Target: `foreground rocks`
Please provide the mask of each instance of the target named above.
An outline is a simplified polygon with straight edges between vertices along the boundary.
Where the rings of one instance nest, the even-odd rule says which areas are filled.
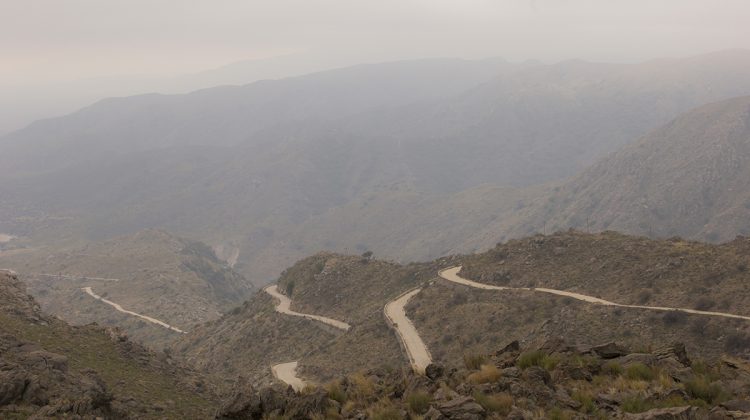
[[[634,353],[616,343],[606,343],[586,349],[576,349],[559,340],[552,340],[524,352],[516,341],[491,355],[467,357],[467,368],[447,370],[439,365],[430,365],[425,377],[408,372],[372,370],[297,394],[290,389],[274,388],[259,391],[246,385],[238,386],[237,393],[220,409],[219,418],[256,419],[272,416],[287,418],[399,419],[420,418],[427,420],[476,420],[497,418],[520,419],[556,418],[561,419],[610,418],[651,420],[728,419],[750,419],[750,363],[740,359],[724,359],[711,364],[691,359],[680,342],[648,353]]]

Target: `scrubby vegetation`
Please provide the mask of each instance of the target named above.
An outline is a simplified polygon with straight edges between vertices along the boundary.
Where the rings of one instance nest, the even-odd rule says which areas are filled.
[[[287,407],[279,410],[280,418],[294,418],[291,414],[302,404],[315,412],[305,413],[311,418],[322,418],[435,419],[449,418],[468,419],[502,418],[589,419],[621,418],[624,414],[647,413],[647,419],[659,410],[669,418],[720,418],[728,411],[720,402],[750,397],[750,365],[728,360],[722,361],[721,367],[698,360],[691,361],[680,344],[658,349],[651,353],[633,353],[612,343],[587,350],[577,350],[558,340],[550,340],[537,348],[521,351],[516,342],[481,359],[482,364],[467,363],[463,369],[428,369],[428,377],[416,375],[407,370],[399,371],[378,369],[363,371],[329,384],[319,392],[312,389],[298,395],[278,390]],[[317,395],[324,396],[316,405],[310,405],[310,397]],[[228,418],[242,413],[224,411],[224,415]]]

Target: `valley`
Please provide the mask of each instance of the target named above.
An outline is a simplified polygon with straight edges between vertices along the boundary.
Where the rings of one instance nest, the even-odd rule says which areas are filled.
[[[184,94],[151,94],[102,100],[69,115],[38,121],[0,139],[0,418],[144,418],[424,420],[545,419],[716,420],[750,418],[750,51],[738,49],[656,60],[610,62],[439,58],[370,63],[236,86],[220,86]]]

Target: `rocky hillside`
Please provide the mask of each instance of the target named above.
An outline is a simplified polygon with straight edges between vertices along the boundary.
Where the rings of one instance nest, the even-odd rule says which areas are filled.
[[[745,286],[750,279],[750,241],[743,238],[722,246],[676,240],[655,240],[613,233],[591,234],[568,232],[547,236],[536,236],[499,245],[486,253],[449,257],[426,263],[402,265],[359,257],[323,253],[301,261],[283,273],[278,288],[292,298],[292,310],[333,318],[353,325],[349,331],[337,331],[317,322],[274,312],[275,301],[262,292],[242,307],[180,338],[173,349],[200,369],[215,372],[245,372],[254,384],[269,384],[271,364],[299,361],[298,373],[306,380],[322,383],[344,374],[353,374],[368,366],[389,369],[407,368],[408,362],[383,315],[383,307],[402,293],[419,286],[423,289],[407,304],[406,311],[436,363],[450,367],[459,367],[465,358],[488,353],[517,339],[524,346],[534,346],[562,336],[577,346],[591,346],[615,340],[641,352],[680,340],[694,356],[714,361],[723,354],[750,359],[750,321],[679,312],[605,306],[527,290],[502,291],[480,290],[449,282],[437,276],[439,269],[462,265],[461,275],[485,284],[518,287],[544,287],[580,293],[625,304],[717,311],[749,316],[750,299]]]
[[[740,419],[750,417],[750,363],[727,357],[711,365],[695,359],[678,343],[648,352],[631,350],[614,343],[584,348],[573,347],[560,340],[551,340],[537,347],[521,349],[517,341],[470,360],[457,369],[432,364],[426,377],[399,370],[365,369],[358,374],[331,381],[323,386],[307,388],[300,394],[278,388],[257,389],[248,384],[236,389],[234,395],[222,405],[218,417],[224,419],[252,419],[276,416],[295,419],[312,418],[357,419],[416,419],[437,420],[460,419],[598,419],[606,418],[651,420],[662,419]]]
[[[412,260],[432,259],[449,249],[471,250],[470,238],[507,219],[504,214],[529,203],[502,189],[535,185],[567,177],[693,107],[750,92],[750,54],[744,51],[728,51],[696,57],[635,64],[607,64],[570,61],[547,65],[537,63],[469,62],[446,60],[362,66],[291,79],[206,90],[187,95],[147,96],[104,101],[72,115],[42,122],[0,139],[0,230],[44,244],[100,240],[154,226],[238,252],[236,269],[256,284],[264,284],[296,260],[324,249],[342,252],[358,247],[385,255]],[[444,244],[424,246],[449,225],[456,226]],[[493,201],[479,199],[488,184],[494,184]],[[491,233],[497,237],[508,231],[500,226]],[[393,227],[381,231],[382,219]]]
[[[383,306],[402,292],[433,276],[431,265],[400,266],[396,264],[364,258],[324,253],[304,259],[285,271],[279,281],[280,290],[292,297],[292,310],[319,315],[343,321],[353,325],[349,331],[344,332],[318,322],[282,314],[275,311],[275,300],[262,291],[247,302],[219,319],[200,326],[178,340],[173,346],[174,353],[182,356],[202,370],[235,377],[237,372],[242,372],[256,384],[272,384],[270,365],[302,359],[306,363],[300,368],[320,378],[332,378],[344,372],[354,372],[366,366],[399,366],[403,364],[398,342],[385,323],[382,312]]]
[[[105,329],[95,326],[73,327],[40,311],[39,306],[26,292],[16,276],[0,270],[0,418],[26,418],[32,415],[56,418],[153,418],[208,417],[214,405],[214,398],[199,375],[180,367],[166,354],[155,354],[132,342],[116,329]]]
[[[601,161],[569,181],[553,189],[547,195],[532,201],[515,215],[490,226],[486,233],[501,232],[507,237],[542,231],[546,227],[548,232],[569,227],[593,230],[612,230],[658,237],[680,236],[714,242],[732,240],[737,234],[750,234],[750,163],[750,97],[741,97],[704,106],[687,113]]]
[[[242,303],[253,289],[244,278],[218,259],[207,245],[183,239],[158,230],[146,230],[136,234],[76,248],[62,248],[47,247],[27,250],[0,257],[0,266],[11,267],[20,274],[45,311],[56,315],[73,324],[84,324],[95,322],[104,325],[121,327],[135,340],[159,347],[179,335],[163,327],[118,311],[113,307],[94,298],[81,289],[90,286],[93,293],[132,311],[158,319],[183,330],[187,330],[200,323],[217,318],[224,312]]]

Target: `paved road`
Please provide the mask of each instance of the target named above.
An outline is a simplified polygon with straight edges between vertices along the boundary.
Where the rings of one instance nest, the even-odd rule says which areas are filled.
[[[307,385],[304,381],[296,376],[296,371],[298,364],[297,360],[293,362],[283,363],[272,366],[272,373],[277,379],[291,386],[296,391],[300,391]]]
[[[404,309],[409,300],[422,290],[418,288],[405,293],[387,304],[384,309],[385,316],[396,330],[407,353],[411,364],[414,371],[420,374],[424,374],[426,368],[432,361],[430,353],[413,324],[407,317]]]
[[[495,286],[480,283],[460,277],[457,273],[461,270],[461,266],[446,269],[439,272],[439,276],[446,280],[471,287],[488,290],[525,290],[529,291],[553,294],[572,298],[578,300],[601,305],[629,308],[662,311],[677,311],[694,314],[748,320],[750,320],[750,316],[745,316],[728,313],[696,310],[695,309],[653,306],[635,305],[621,304],[582,294],[554,289],[544,288],[523,288]]]
[[[277,285],[270,285],[263,290],[267,293],[279,301],[278,305],[276,307],[276,311],[287,315],[303,317],[309,319],[321,322],[342,330],[347,331],[352,327],[347,323],[329,318],[321,316],[296,312],[290,309],[291,301],[287,296],[279,293]]]
[[[185,334],[186,332],[168,324],[162,321],[151,317],[127,310],[123,308],[118,304],[114,302],[108,300],[94,293],[91,287],[85,287],[81,289],[88,294],[96,299],[101,301],[113,307],[118,311],[140,318],[146,321],[163,327],[176,332]]]

